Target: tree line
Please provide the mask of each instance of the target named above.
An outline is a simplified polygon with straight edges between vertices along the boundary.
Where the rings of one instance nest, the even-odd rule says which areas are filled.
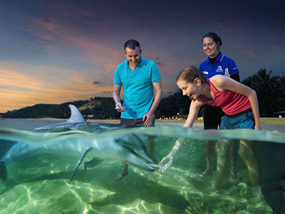
[[[1,115],[4,118],[43,118],[47,117],[58,118],[70,118],[70,111],[67,104],[72,104],[76,106],[86,118],[95,119],[119,119],[121,114],[114,110],[114,102],[112,98],[108,97],[94,97],[87,100],[63,103],[58,105],[54,104],[39,104],[17,110],[7,112]],[[271,117],[275,115],[274,112],[285,110],[284,108],[285,100],[285,75],[281,76],[271,76],[272,71],[268,72],[264,69],[261,69],[254,75],[242,81],[242,83],[248,86],[256,91],[259,103],[260,113],[262,117]],[[155,118],[168,117],[185,117],[188,115],[190,102],[189,98],[185,96],[179,91],[162,99],[155,113]],[[203,107],[199,114],[202,115]]]

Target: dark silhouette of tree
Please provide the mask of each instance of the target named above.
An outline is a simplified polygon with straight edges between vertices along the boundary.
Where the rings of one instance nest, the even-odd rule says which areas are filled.
[[[256,91],[259,103],[260,112],[261,116],[274,116],[274,112],[282,110],[282,106],[284,106],[284,74],[283,77],[275,76],[271,77],[272,71],[268,72],[267,73],[266,69],[261,69],[254,75],[249,77],[243,81],[241,82],[244,84],[250,87]]]

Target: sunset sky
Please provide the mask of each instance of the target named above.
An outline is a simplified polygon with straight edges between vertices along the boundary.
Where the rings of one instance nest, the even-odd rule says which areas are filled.
[[[111,96],[114,70],[119,63],[125,60],[123,48],[124,42],[129,39],[137,39],[141,44],[142,56],[149,59],[156,61],[162,76],[162,82],[165,96],[178,91],[175,81],[176,74],[188,65],[197,66],[207,58],[202,49],[202,36],[206,33],[212,31],[218,33],[223,41],[222,52],[235,60],[239,68],[242,80],[257,73],[261,68],[273,71],[272,75],[283,75],[285,64],[285,4],[283,0],[277,1],[248,0],[234,1],[154,0],[112,0],[0,0],[0,113],[40,103],[55,104],[71,101],[88,99],[95,96]]]

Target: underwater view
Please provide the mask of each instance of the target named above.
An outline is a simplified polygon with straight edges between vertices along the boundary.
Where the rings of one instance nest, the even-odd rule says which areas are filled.
[[[256,214],[285,213],[285,132],[272,131],[236,130],[217,131],[209,130],[205,131],[200,128],[183,128],[178,125],[159,124],[155,127],[149,128],[125,128],[117,124],[100,123],[90,122],[33,130],[38,127],[51,124],[51,121],[39,120],[20,120],[6,119],[0,121],[0,213],[15,214],[46,214],[50,213],[69,214],[85,213],[104,214],[187,214]],[[212,163],[213,173],[207,176],[200,176],[206,167],[205,141],[211,140],[215,143],[220,140],[233,140],[234,146],[238,148],[240,139],[253,141],[254,154],[259,164],[261,181],[260,185],[254,187],[250,185],[248,169],[239,155],[237,148],[236,178],[234,182],[229,180],[230,174],[230,168],[229,163],[220,189],[213,188],[216,174],[217,160],[217,151]],[[174,159],[171,167],[164,172],[159,171],[159,163],[171,150],[175,142],[179,138],[187,139],[183,144]],[[155,139],[155,149],[153,157],[149,155],[144,143],[150,137]],[[114,179],[122,169],[124,162],[129,164],[128,175],[118,181]]]

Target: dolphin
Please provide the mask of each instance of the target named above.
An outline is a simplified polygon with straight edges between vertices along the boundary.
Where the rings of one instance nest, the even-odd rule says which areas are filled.
[[[79,124],[86,123],[86,122],[83,116],[79,110],[78,109],[78,108],[71,104],[68,105],[71,111],[71,115],[69,119],[67,121],[53,124],[39,127],[34,129],[35,130],[42,130],[58,128],[68,128],[76,124]]]
[[[0,139],[19,142],[8,150],[0,160],[0,178],[5,179],[7,176],[7,170],[6,165],[12,162],[34,154],[47,153],[67,156],[72,156],[79,158],[72,176],[72,178],[85,156],[88,152],[92,153],[93,157],[99,158],[116,160],[128,163],[136,167],[146,170],[153,171],[159,167],[151,157],[147,153],[140,137],[145,135],[169,137],[174,138],[184,138],[192,140],[208,140],[231,139],[244,139],[256,141],[269,141],[284,144],[285,133],[277,132],[245,129],[225,130],[215,131],[217,130],[199,130],[191,128],[164,126],[158,127],[144,127],[128,129],[114,130],[98,134],[81,131],[72,131],[53,133],[29,131],[24,131],[13,129],[0,129]]]
[[[131,132],[127,134],[118,132],[112,135],[112,131],[104,133],[97,134],[81,131],[71,131],[55,133],[47,133],[31,131],[24,131],[13,129],[0,129],[0,139],[14,141],[18,142],[9,149],[0,160],[0,176],[4,181],[7,177],[7,170],[6,165],[15,161],[20,160],[28,156],[45,153],[48,154],[53,154],[63,156],[71,156],[78,159],[75,169],[70,180],[70,183],[76,171],[87,153],[91,153],[93,157],[99,158],[116,160],[127,163],[139,168],[149,171],[155,171],[154,167],[157,166],[155,162],[147,153],[143,142],[137,135]]]

